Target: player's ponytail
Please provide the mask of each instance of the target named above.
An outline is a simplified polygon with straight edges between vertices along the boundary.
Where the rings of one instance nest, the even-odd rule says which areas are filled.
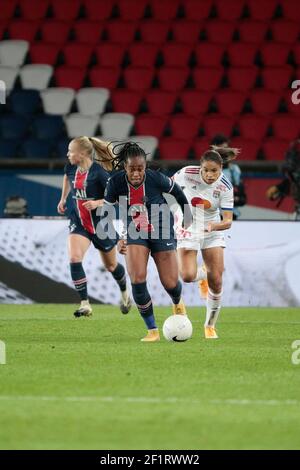
[[[212,145],[210,150],[208,150],[201,156],[200,160],[200,164],[201,164],[206,161],[212,161],[220,165],[221,166],[235,159],[236,159],[240,152],[240,150],[236,148],[224,147],[220,147],[213,145]]]
[[[79,146],[81,150],[85,151],[89,157],[97,163],[101,165],[105,170],[110,171],[113,169],[113,158],[114,158],[111,145],[110,143],[94,137],[81,136],[73,139],[73,141]]]

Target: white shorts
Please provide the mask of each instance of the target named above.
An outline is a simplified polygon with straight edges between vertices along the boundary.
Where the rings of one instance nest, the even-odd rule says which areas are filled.
[[[183,239],[177,239],[177,249],[181,248],[191,250],[197,250],[195,251],[216,247],[221,247],[226,248],[225,238],[223,232],[217,232],[217,231],[206,235],[203,239],[196,239],[196,237],[187,238]]]

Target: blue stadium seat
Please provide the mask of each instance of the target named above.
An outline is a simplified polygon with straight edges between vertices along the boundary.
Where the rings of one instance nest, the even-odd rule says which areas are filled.
[[[34,114],[41,106],[40,95],[37,90],[18,90],[20,91],[15,91],[11,93],[9,101],[12,111],[17,114]]]
[[[71,139],[69,138],[64,138],[59,141],[55,149],[55,151],[57,155],[57,157],[62,158],[67,158],[68,146],[70,142]]]
[[[26,158],[35,158],[33,159],[42,158],[50,158],[52,155],[52,150],[53,142],[50,140],[44,140],[32,138],[26,140],[21,147],[20,154],[21,152],[21,156],[23,156]]]
[[[25,136],[30,122],[28,118],[24,116],[20,116],[12,114],[1,115],[0,122],[0,134],[2,138],[7,139],[14,139],[19,140]]]
[[[44,140],[56,139],[60,137],[64,130],[64,125],[62,117],[54,115],[49,115],[45,114],[37,117],[33,123],[33,134],[36,138]]]
[[[15,158],[17,155],[17,148],[20,142],[16,140],[6,139],[0,139],[0,158]]]

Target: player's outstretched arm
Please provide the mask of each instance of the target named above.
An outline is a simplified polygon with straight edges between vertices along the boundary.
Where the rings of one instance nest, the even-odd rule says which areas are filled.
[[[58,213],[63,215],[65,213],[66,209],[66,200],[68,195],[70,191],[70,185],[68,179],[66,175],[64,175],[63,182],[61,198],[58,204],[57,209]]]
[[[184,217],[183,220],[183,227],[186,229],[192,224],[193,220],[193,218],[188,201],[183,191],[180,186],[176,183],[173,186],[172,190],[170,192],[175,198],[179,205],[182,211]]]

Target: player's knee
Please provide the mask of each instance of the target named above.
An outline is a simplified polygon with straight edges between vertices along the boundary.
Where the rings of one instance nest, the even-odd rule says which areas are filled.
[[[190,272],[183,272],[181,275],[183,281],[187,283],[190,283],[194,281],[195,279],[195,274]]]

